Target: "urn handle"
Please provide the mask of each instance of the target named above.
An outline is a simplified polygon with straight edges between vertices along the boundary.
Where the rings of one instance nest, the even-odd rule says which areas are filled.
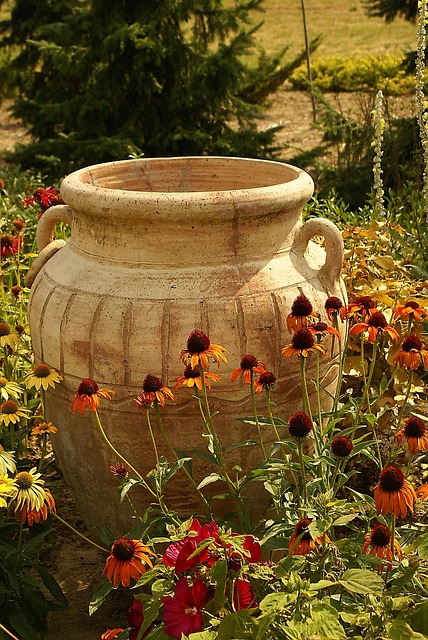
[[[329,220],[324,218],[311,218],[303,224],[296,234],[293,245],[293,249],[302,256],[305,252],[308,244],[311,238],[318,236],[323,236],[325,240],[326,259],[325,263],[320,269],[320,275],[324,277],[327,281],[333,284],[339,279],[343,265],[344,253],[344,247],[341,233],[335,224]]]
[[[39,253],[33,262],[25,278],[25,285],[30,288],[37,275],[42,268],[53,255],[67,243],[63,240],[53,240],[53,233],[56,223],[63,222],[70,225],[72,221],[72,210],[68,205],[60,204],[51,207],[44,212],[37,225],[36,240]]]

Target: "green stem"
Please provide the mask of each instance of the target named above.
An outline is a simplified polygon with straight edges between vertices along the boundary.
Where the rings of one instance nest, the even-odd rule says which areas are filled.
[[[91,540],[79,531],[76,529],[70,524],[61,518],[57,513],[53,512],[52,511],[52,516],[54,517],[64,525],[67,527],[77,535],[93,546],[102,551],[109,554],[110,552],[109,550],[99,545]]]
[[[156,461],[156,468],[159,481],[158,481],[155,476],[156,495],[159,506],[162,512],[166,515],[168,514],[168,510],[165,504],[164,499],[162,494],[161,483],[162,473],[158,451],[153,431],[151,424],[150,413],[150,409],[148,406],[146,410],[146,419],[152,443],[155,455]]]
[[[306,506],[308,502],[308,495],[307,488],[306,475],[304,463],[303,458],[303,446],[302,439],[298,437],[297,441],[298,451],[298,456],[301,469],[302,478],[303,494],[303,502]]]
[[[38,466],[38,473],[41,470],[46,453],[47,447],[47,433],[43,433],[42,438],[42,447],[41,454]]]
[[[267,458],[266,451],[263,443],[262,434],[258,418],[254,388],[253,381],[253,372],[251,369],[250,374],[251,378],[250,379],[250,385],[252,405],[254,415],[256,423],[257,430],[258,432],[259,442],[263,455],[264,460],[268,459]]]
[[[8,636],[14,640],[18,640],[18,638],[11,632],[5,627],[0,623],[0,629],[4,631]]]
[[[399,414],[397,420],[397,428],[399,428],[401,424],[407,403],[410,395],[412,384],[414,371],[411,369],[409,369],[408,376],[408,383],[405,398],[400,408]],[[395,439],[393,439],[387,464],[392,460],[395,449],[396,444]]]
[[[138,471],[130,464],[126,458],[119,453],[110,441],[105,432],[103,428],[97,410],[92,414],[94,414],[97,425],[104,440],[109,447],[115,454],[118,458],[128,466],[136,476],[141,483],[153,497],[157,498],[156,494],[147,483]]]

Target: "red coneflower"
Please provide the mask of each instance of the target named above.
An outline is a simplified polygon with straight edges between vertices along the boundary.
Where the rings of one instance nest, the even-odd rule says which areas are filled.
[[[314,521],[310,518],[303,518],[297,522],[293,533],[290,538],[288,550],[290,555],[306,555],[311,551],[315,550],[317,545],[322,545],[323,537],[319,536],[314,540],[307,527]],[[328,536],[325,536],[325,541],[330,542]]]
[[[190,364],[188,364],[185,369],[183,375],[177,378],[177,381],[173,389],[176,390],[181,386],[188,386],[189,388],[196,386],[200,391],[203,387],[200,369],[198,365],[196,367],[192,368]],[[204,370],[204,376],[205,384],[206,388],[210,389],[211,385],[210,381],[217,382],[221,380],[221,376]]]
[[[338,457],[345,457],[349,456],[352,452],[354,447],[352,442],[350,438],[346,436],[339,436],[332,440],[330,447],[333,454]]]
[[[274,388],[276,381],[276,376],[272,372],[268,371],[263,371],[265,372],[260,373],[259,377],[255,380],[254,385],[255,390],[259,393],[262,393],[262,391],[269,391]]]
[[[104,398],[110,400],[112,391],[107,389],[100,389],[97,383],[88,378],[84,378],[79,385],[78,390],[73,399],[72,408],[73,412],[80,412],[83,416],[85,413],[86,406],[88,406],[89,410],[93,412],[97,411],[100,403],[100,398]]]
[[[406,367],[412,370],[416,370],[422,365],[426,371],[428,368],[428,352],[424,347],[424,345],[421,340],[414,332],[405,337],[401,345],[400,351],[396,353],[393,359],[393,364],[402,367]]]
[[[405,479],[404,475],[400,469],[391,465],[384,468],[380,474],[378,483],[374,489],[374,498],[377,514],[381,514],[386,515],[390,513],[403,518],[406,517],[408,509],[413,512],[416,495],[412,485]]]
[[[8,234],[2,234],[0,237],[0,251],[1,257],[6,257],[11,256],[16,254],[22,245],[23,239],[19,237]]]
[[[300,411],[295,413],[289,418],[288,425],[288,430],[290,435],[294,437],[301,438],[305,437],[312,431],[313,427],[312,421],[308,415],[304,411]]]
[[[313,310],[312,303],[303,293],[296,298],[292,304],[291,311],[286,320],[288,331],[291,333],[309,325],[313,322],[314,318],[319,318],[319,314]]]
[[[417,301],[412,300],[408,300],[402,305],[397,306],[393,311],[393,318],[396,319],[400,318],[405,321],[412,319],[416,321],[420,321],[424,317],[428,316],[428,310],[420,306]]]
[[[171,390],[162,383],[161,379],[149,373],[144,380],[142,393],[136,398],[134,400],[140,408],[146,408],[150,406],[155,402],[164,408],[166,399],[167,398],[175,402],[175,398]]]
[[[114,475],[121,478],[127,478],[131,470],[125,463],[121,462],[118,462],[114,465],[109,465],[109,471]]]
[[[340,317],[342,321],[345,319],[347,310],[342,301],[338,297],[334,296],[327,297],[324,307],[330,322],[334,322],[334,320]]]
[[[423,451],[428,450],[428,435],[424,421],[416,416],[410,416],[405,422],[403,428],[398,431],[395,437],[396,442],[401,446],[404,440],[406,441],[411,453],[415,453],[418,451]]]
[[[364,541],[362,548],[362,553],[373,555],[388,561],[388,571],[390,571],[392,567],[393,554],[391,548],[391,533],[388,527],[382,524],[378,524],[373,527],[373,529],[364,536],[365,543]],[[402,558],[402,550],[400,545],[394,537],[394,553],[400,561]],[[384,566],[380,564],[379,571],[382,572]]]
[[[399,339],[399,335],[395,328],[389,325],[383,313],[376,311],[371,313],[366,322],[360,322],[353,325],[349,331],[351,335],[357,335],[365,331],[368,331],[368,342],[373,343],[380,332],[385,332],[395,341]]]
[[[290,344],[283,348],[281,352],[284,357],[291,357],[294,355],[307,357],[310,351],[318,351],[324,354],[324,350],[322,346],[315,343],[315,340],[309,328],[302,328],[295,333]]]
[[[252,376],[252,372],[263,373],[266,369],[265,364],[252,355],[245,355],[241,360],[239,368],[235,369],[232,373],[230,378],[233,383],[242,373],[243,377],[244,383],[251,384]]]
[[[153,568],[151,557],[156,559],[156,555],[145,545],[140,540],[136,540],[124,537],[118,539],[113,543],[109,557],[107,559],[105,567],[102,573],[116,588],[120,583],[126,587],[130,587],[131,579],[136,580],[147,571],[147,566]]]
[[[224,354],[226,350],[219,345],[211,344],[209,337],[201,331],[195,329],[189,336],[187,340],[187,348],[180,353],[180,358],[185,365],[187,360],[190,359],[190,364],[192,368],[196,367],[198,364],[206,370],[209,366],[210,357],[216,362],[219,367],[220,361],[227,362],[227,360]]]

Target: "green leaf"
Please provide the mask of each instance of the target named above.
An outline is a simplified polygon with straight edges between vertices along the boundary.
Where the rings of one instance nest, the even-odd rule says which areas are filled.
[[[342,516],[338,518],[333,522],[333,526],[346,526],[350,522],[360,515],[357,513],[353,513],[355,514],[350,514]]]
[[[168,470],[163,479],[163,485],[161,486],[165,487],[169,481],[181,467],[185,466],[185,463],[191,461],[191,458],[187,457],[183,457],[175,461],[169,470]]]
[[[339,580],[339,583],[349,592],[353,594],[358,594],[362,595],[370,593],[376,595],[382,594],[384,587],[384,582],[380,576],[371,571],[362,569],[351,569],[346,571]]]
[[[386,623],[386,628],[391,640],[427,640],[427,636],[415,631],[403,620],[396,618],[392,622]]]
[[[257,441],[253,440],[248,440],[246,441],[240,442],[232,445],[228,447],[224,450],[224,454],[234,450],[246,447],[258,446],[259,444]]]
[[[23,556],[30,557],[36,552],[38,546],[39,546],[46,536],[52,532],[49,530],[44,532],[29,540],[29,541],[22,545],[21,552]]]
[[[261,602],[259,606],[260,610],[264,613],[269,614],[281,611],[286,608],[291,604],[296,601],[298,594],[295,592],[289,593],[285,593],[273,592],[275,593],[268,594]]]
[[[255,639],[256,640],[265,640],[267,636],[266,635],[267,630],[270,625],[275,619],[275,613],[266,616],[261,619],[261,621],[259,618],[259,626],[257,631],[257,635]]]
[[[107,596],[114,588],[113,584],[108,581],[107,578],[103,578],[93,594],[89,606],[89,615],[91,615],[97,611],[104,601]]]
[[[208,476],[203,479],[199,484],[197,488],[200,489],[210,484],[219,481],[223,480],[222,476],[215,472],[213,472]]]
[[[162,605],[162,598],[157,598],[153,599],[146,594],[142,594],[143,598],[139,598],[143,601],[144,617],[143,622],[139,634],[143,635],[145,630],[147,630],[157,617],[160,609]]]
[[[126,482],[121,489],[120,494],[120,502],[122,503],[130,489],[135,485],[140,483],[140,481],[136,479],[132,478],[131,478],[126,481]]]
[[[321,580],[319,582],[313,583],[310,584],[309,589],[311,591],[315,591],[322,590],[329,587],[337,585],[338,583],[337,581]]]
[[[327,640],[346,640],[346,635],[344,630],[338,619],[338,613],[333,607],[327,604],[322,603],[313,606],[311,615],[314,624],[313,629],[314,632]]]
[[[188,636],[189,640],[214,640],[217,636],[217,632],[213,631],[202,631],[200,632],[192,633]]]
[[[44,566],[40,565],[36,565],[35,568],[37,570],[44,585],[48,591],[55,599],[59,603],[64,607],[64,609],[68,607],[68,603],[67,599],[60,586],[56,580],[47,570]]]
[[[426,534],[425,534],[418,539],[416,543],[418,554],[422,559],[428,559],[428,535]]]
[[[326,518],[324,519],[319,519],[315,520],[309,524],[308,529],[313,539],[315,539],[323,535],[332,525],[332,518]]]
[[[255,634],[256,623],[255,622],[247,610],[242,610],[235,613],[226,615],[221,622],[218,628],[217,640],[231,640],[229,639],[237,640],[254,638]]]
[[[227,578],[227,560],[218,560],[213,566],[211,570],[211,579],[216,584],[214,597],[209,602],[206,607],[207,611],[213,614],[217,614],[219,610],[223,607],[225,599],[225,593]]]
[[[422,633],[428,630],[428,600],[424,600],[426,601],[416,606],[410,618],[411,627],[416,631],[418,631]]]

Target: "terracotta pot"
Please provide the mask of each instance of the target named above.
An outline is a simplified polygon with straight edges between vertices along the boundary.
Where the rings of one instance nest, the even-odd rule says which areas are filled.
[[[307,173],[290,165],[269,161],[220,157],[177,158],[132,160],[97,165],[74,172],[62,181],[61,194],[66,205],[54,206],[44,213],[38,225],[39,253],[28,276],[28,284],[32,282],[29,313],[35,359],[56,368],[63,377],[63,383],[47,393],[47,416],[58,428],[54,446],[66,479],[73,490],[79,510],[87,523],[129,528],[129,516],[117,502],[117,480],[108,472],[108,465],[118,461],[101,439],[88,410],[85,417],[71,413],[71,402],[82,378],[88,377],[114,392],[113,402],[101,402],[100,417],[113,444],[145,475],[155,465],[145,420],[133,401],[148,373],[158,376],[171,388],[184,368],[178,357],[191,331],[197,328],[227,349],[227,364],[211,369],[223,377],[210,394],[224,446],[256,436],[249,426],[233,421],[236,417],[252,414],[248,388],[241,380],[231,383],[230,376],[244,354],[255,354],[277,377],[276,414],[285,419],[301,407],[298,358],[282,359],[280,349],[292,339],[286,328],[286,317],[296,296],[303,292],[322,313],[327,296],[347,297],[340,276],[343,254],[342,236],[333,223],[323,219],[300,220],[302,208],[313,193],[313,181]],[[167,406],[162,414],[173,445],[180,450],[206,447],[192,391],[182,387],[177,393],[177,404]],[[188,513],[197,507],[185,475],[175,476],[170,507]],[[336,361],[330,355],[321,360],[321,383],[330,389],[337,375]],[[71,223],[70,242],[49,241],[57,219]],[[251,451],[238,448],[230,462],[245,467],[260,456],[256,447]],[[325,250],[310,240],[315,236],[324,236]],[[309,362],[309,378],[313,377],[314,360]],[[260,414],[264,412],[264,400],[261,396]],[[196,474],[205,475],[206,469],[196,469]]]

